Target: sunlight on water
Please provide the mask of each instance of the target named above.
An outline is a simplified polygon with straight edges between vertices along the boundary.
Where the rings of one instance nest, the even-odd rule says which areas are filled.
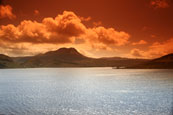
[[[22,115],[26,114],[31,115],[48,115],[52,114],[63,115],[87,115],[85,114],[94,115],[118,115],[116,114],[125,115],[133,114],[142,115],[171,115],[173,102],[173,70],[150,70],[124,69],[98,68],[43,68],[41,69],[4,69],[0,70],[0,114],[11,114]]]

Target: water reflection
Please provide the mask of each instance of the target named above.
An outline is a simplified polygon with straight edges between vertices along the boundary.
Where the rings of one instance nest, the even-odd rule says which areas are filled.
[[[66,114],[74,115],[93,114],[103,115],[112,114],[122,114],[120,115],[136,114],[149,115],[147,114],[167,115],[171,114],[172,109],[173,97],[173,83],[172,70],[132,70],[104,68],[43,68],[41,69],[9,69],[0,70],[0,114],[17,114],[21,115],[26,114]]]

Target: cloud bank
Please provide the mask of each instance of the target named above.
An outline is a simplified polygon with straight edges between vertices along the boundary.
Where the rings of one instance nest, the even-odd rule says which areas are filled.
[[[103,26],[101,26],[101,23],[92,27],[86,27],[83,22],[91,20],[91,16],[87,18],[78,16],[72,11],[65,11],[61,14],[58,14],[55,18],[49,17],[44,18],[41,22],[34,21],[30,20],[24,20],[19,23],[21,24],[15,25],[11,24],[5,25],[0,25],[0,52],[12,56],[21,56],[34,55],[39,53],[43,53],[47,51],[54,50],[61,47],[74,47],[78,49],[82,52],[89,51],[84,53],[87,54],[92,52],[101,51],[100,53],[112,52],[110,54],[117,52],[122,53],[118,50],[124,50],[120,48],[127,46],[130,53],[130,57],[145,58],[153,58],[173,52],[173,38],[163,42],[154,42],[153,44],[149,45],[145,40],[141,40],[137,42],[130,42],[130,34],[124,31],[119,31],[114,28],[106,28]],[[136,47],[146,45],[148,46],[148,50],[144,50]]]
[[[155,42],[150,46],[149,46],[148,50],[145,51],[140,49],[135,48],[131,50],[130,55],[131,53],[132,57],[135,57],[142,58],[140,57],[145,58],[153,58],[158,57],[171,53],[173,53],[173,38],[168,39],[167,41],[161,42]]]
[[[12,24],[4,25],[0,26],[0,40],[1,42],[10,44],[14,46],[16,44],[27,44],[25,43],[34,44],[50,44],[55,45],[70,44],[75,45],[82,44],[88,47],[94,48],[97,49],[109,49],[113,46],[122,46],[128,43],[130,36],[129,34],[123,31],[118,31],[113,28],[106,28],[102,26],[95,27],[91,28],[87,28],[83,23],[83,21],[88,21],[92,18],[86,18],[78,16],[73,12],[69,11],[64,11],[63,13],[56,16],[55,18],[49,17],[44,18],[41,22],[34,21],[28,20],[23,20],[20,24],[16,26]]]
[[[16,43],[23,42],[27,42],[35,44],[40,43],[60,44],[67,43],[73,43],[77,37],[81,37],[84,41],[87,41],[95,43],[98,42],[107,45],[113,44],[118,46],[126,44],[129,38],[130,37],[128,33],[121,31],[117,31],[113,28],[105,28],[101,26],[93,28],[88,28],[82,23],[81,18],[76,15],[75,13],[67,11],[64,11],[63,14],[58,15],[54,18],[48,17],[49,18],[44,18],[41,23],[37,22],[38,21],[25,20],[21,22],[18,26],[15,26],[11,24],[4,26],[4,25],[0,27],[0,40]]]

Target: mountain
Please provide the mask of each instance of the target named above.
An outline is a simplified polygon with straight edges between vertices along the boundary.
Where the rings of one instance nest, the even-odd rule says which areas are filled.
[[[72,48],[61,48],[55,51],[51,51],[44,53],[46,54],[41,54],[31,57],[19,57],[14,59],[19,63],[20,63],[21,66],[26,67],[74,67],[79,65],[80,66],[78,63],[79,62],[83,60],[89,59],[89,58],[80,54],[76,49]]]
[[[56,59],[54,58],[58,59],[57,58],[61,60],[65,60],[72,61],[78,60],[79,61],[80,60],[87,59],[89,58],[81,54],[74,48],[61,48],[55,51],[51,51],[46,53],[40,56],[44,57],[48,57],[52,59]]]
[[[156,59],[150,60],[152,61],[145,62],[145,63],[134,66],[128,67],[131,68],[136,68],[151,69],[173,69],[173,53],[166,55]]]
[[[34,67],[106,67],[123,66],[127,66],[142,63],[147,61],[149,60],[139,59],[131,59],[118,57],[104,58],[92,58],[85,56],[80,53],[74,48],[60,48],[59,50],[46,52],[45,54],[40,54],[35,56],[29,57],[22,57],[12,58],[22,66],[20,67],[29,67],[27,68]]]
[[[17,67],[17,65],[13,60],[13,59],[5,55],[1,54],[0,55],[0,68],[10,68]]]

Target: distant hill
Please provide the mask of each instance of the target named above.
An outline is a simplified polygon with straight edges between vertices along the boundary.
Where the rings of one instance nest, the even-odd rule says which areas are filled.
[[[139,65],[128,67],[131,68],[136,68],[151,69],[173,69],[173,53],[166,55],[156,59],[154,59],[150,61],[146,62],[142,64],[137,64]]]
[[[0,68],[11,68],[16,66],[16,65],[12,58],[9,57],[5,55],[1,54],[0,55]]]
[[[80,53],[74,48],[60,48],[59,50],[46,52],[45,54],[40,54],[35,56],[29,57],[22,57],[12,58],[22,66],[20,67],[29,67],[27,68],[34,67],[106,67],[123,66],[127,66],[142,63],[147,61],[149,60],[139,59],[131,59],[118,57],[104,58],[92,58],[85,56]]]

